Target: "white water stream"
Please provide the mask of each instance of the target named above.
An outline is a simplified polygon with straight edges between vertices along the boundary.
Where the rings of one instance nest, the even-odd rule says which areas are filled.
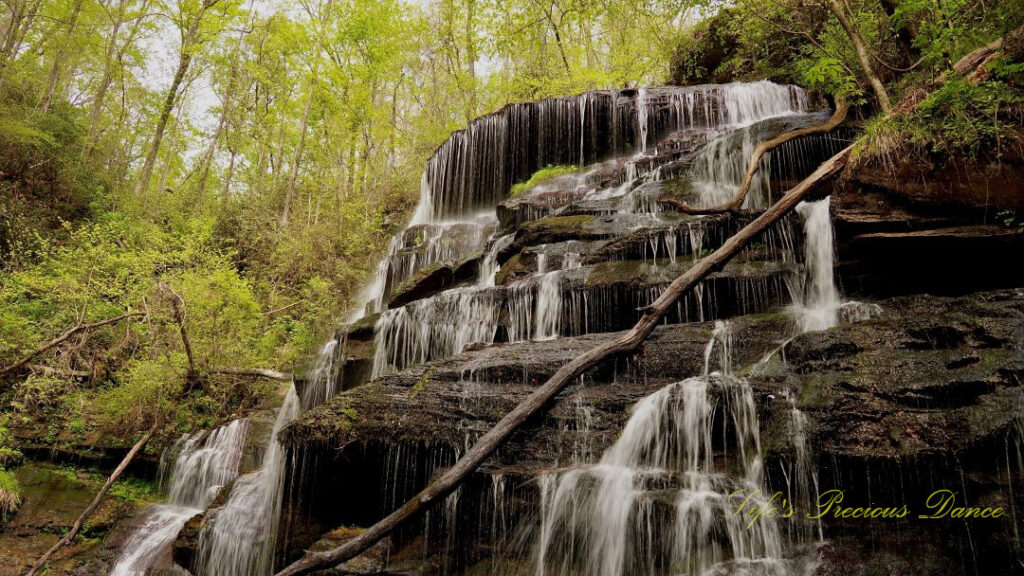
[[[145,574],[149,569],[170,563],[170,546],[187,520],[199,513],[214,500],[220,490],[236,478],[249,426],[246,420],[236,420],[209,433],[205,432],[182,436],[168,451],[161,463],[161,475],[168,487],[169,503],[155,506],[145,513],[140,524],[126,542],[121,555],[111,571],[111,576],[132,576]]]
[[[279,410],[260,469],[237,480],[226,503],[221,508],[212,510],[199,538],[197,575],[208,576],[266,575],[273,573],[273,561],[285,479],[286,454],[277,437],[281,430],[300,414],[300,402],[295,390],[291,388]]]
[[[752,574],[791,574],[801,561],[783,557],[783,542],[778,522],[766,516],[755,518],[736,513],[737,493],[750,498],[750,508],[768,505],[762,471],[758,422],[752,390],[745,380],[729,374],[729,324],[719,322],[706,348],[704,374],[665,387],[637,402],[618,440],[604,454],[598,463],[540,477],[541,517],[535,557],[535,576],[590,574],[604,576],[662,573],[669,566],[677,567],[677,573],[712,574],[724,571]],[[725,418],[725,427],[733,431],[723,446],[712,441],[717,419]],[[716,351],[720,362],[718,371],[708,370]],[[666,531],[665,521],[674,517],[673,528]]]

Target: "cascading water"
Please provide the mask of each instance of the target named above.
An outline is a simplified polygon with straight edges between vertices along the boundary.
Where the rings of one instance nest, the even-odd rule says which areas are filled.
[[[804,221],[805,237],[804,241],[805,253],[806,280],[798,291],[794,306],[799,327],[802,332],[822,330],[835,326],[838,321],[838,310],[841,300],[834,281],[833,266],[834,255],[832,226],[830,215],[830,198],[812,202],[802,202],[795,209]]]
[[[706,251],[720,245],[744,223],[743,217],[705,218],[666,213],[656,204],[666,179],[683,180],[697,204],[710,205],[735,194],[754,144],[792,127],[816,121],[800,88],[761,83],[593,92],[576,97],[509,105],[452,135],[430,158],[421,181],[420,202],[410,225],[395,237],[350,322],[375,314],[371,379],[459,353],[474,345],[550,338],[621,329],[633,324],[629,317],[658,298],[667,283]],[[590,446],[572,446],[574,469],[540,477],[542,515],[534,558],[536,574],[626,574],[711,573],[728,565],[741,571],[777,574],[794,568],[775,520],[726,515],[733,508],[728,494],[745,490],[758,507],[767,503],[755,492],[765,486],[754,395],[747,382],[729,373],[727,327],[721,323],[708,346],[704,374],[666,387],[638,403],[620,439],[593,465]],[[680,322],[762,311],[779,304],[794,257],[786,222],[761,237],[738,274],[709,278],[680,302],[669,321]],[[203,534],[204,574],[260,573],[272,552],[277,514],[270,490],[247,487],[275,483],[242,477],[226,506],[210,512],[213,527]],[[466,491],[452,492],[428,529],[448,531],[439,541],[454,545],[453,532],[469,503]],[[577,217],[594,225],[581,240],[582,224],[572,226],[566,236],[541,228],[537,238],[524,238],[526,223],[555,216]],[[528,189],[500,205],[512,187],[548,165],[580,165],[580,169]],[[776,166],[767,155],[746,205],[752,208],[768,203]],[[619,259],[628,267],[628,281],[601,285],[594,271]],[[271,520],[252,533],[240,519],[246,505],[267,509]],[[440,268],[463,271],[440,289],[414,284]],[[801,149],[778,157],[789,178],[801,173]],[[473,368],[461,391],[458,410],[472,412]],[[397,504],[400,471],[388,456],[389,497]],[[493,473],[493,507],[505,506],[504,476]],[[316,375],[313,387],[317,403],[334,392]],[[387,449],[414,457],[418,450],[400,443]],[[224,527],[223,547],[215,547],[217,524]],[[467,448],[478,431],[463,428]],[[715,352],[721,357],[720,370],[709,371]],[[409,288],[429,294],[409,302]],[[504,525],[504,512],[490,521]],[[806,151],[810,158],[828,147]],[[318,366],[313,375],[332,373]]]
[[[494,287],[498,255],[515,240],[509,235],[489,236],[485,222],[494,222],[494,217],[478,211],[495,207],[515,182],[527,179],[538,168],[550,164],[591,162],[622,153],[636,154],[618,168],[615,160],[537,187],[534,193],[558,198],[567,193],[575,199],[599,201],[623,197],[619,211],[635,212],[637,202],[629,195],[639,183],[655,181],[663,175],[657,160],[644,156],[651,143],[681,130],[723,132],[771,118],[802,115],[806,110],[806,97],[800,88],[760,82],[689,88],[652,88],[630,93],[594,92],[578,97],[512,105],[475,121],[464,131],[453,134],[430,159],[421,182],[421,200],[410,226],[393,240],[387,258],[381,263],[366,312],[381,312],[375,327],[375,353],[370,377],[375,378],[409,366],[457,354],[472,344],[490,344],[503,335],[509,341],[552,338],[562,334],[565,314],[559,271],[539,272],[534,279],[520,280],[505,287]],[[484,251],[476,284],[452,289],[396,308],[385,309],[390,291],[428,264]],[[747,152],[731,149],[731,157],[719,146],[708,162],[724,158],[734,165]],[[595,324],[576,317],[564,325],[577,329]],[[604,174],[621,168],[623,177],[607,184]],[[646,216],[636,219],[638,228],[658,221]],[[586,304],[567,309],[585,314]],[[474,233],[455,232],[472,224]],[[452,249],[453,238],[459,238],[457,251]],[[750,195],[759,203],[759,191]],[[674,245],[668,257],[675,261]],[[501,331],[504,317],[511,318]]]
[[[141,575],[165,561],[169,556],[170,546],[187,520],[199,513],[214,500],[220,490],[237,477],[249,425],[246,420],[236,420],[209,433],[201,432],[182,436],[165,454],[161,462],[161,482],[167,485],[170,503],[153,506],[146,512],[140,525],[126,541],[121,555],[111,572],[111,576]]]
[[[533,314],[536,325],[534,339],[541,340],[553,339],[559,336],[561,332],[562,316],[562,294],[561,285],[562,275],[561,271],[581,267],[580,253],[567,252],[562,255],[562,270],[548,271],[546,264],[547,258],[545,254],[538,255],[538,272],[541,279],[537,282],[536,295],[536,308]]]
[[[289,388],[279,409],[258,469],[240,477],[238,470],[249,426],[246,420],[237,420],[208,434],[203,432],[183,436],[168,452],[177,455],[171,468],[162,460],[161,477],[169,480],[170,503],[154,506],[127,542],[121,557],[111,572],[111,576],[141,575],[168,562],[171,544],[189,519],[205,511],[207,516],[202,524],[193,571],[198,576],[264,576],[272,574],[286,473],[286,454],[278,439],[280,431],[295,419],[304,408],[313,407],[334,395],[336,351],[344,345],[335,338],[323,346],[310,373],[301,398],[293,385]],[[221,490],[230,489],[224,504],[209,509]]]
[[[275,549],[284,486],[286,453],[278,440],[278,433],[300,413],[300,402],[294,388],[290,388],[278,413],[263,459],[262,468],[237,479],[227,501],[222,507],[210,510],[208,519],[199,537],[196,574],[203,576],[267,575],[273,573],[273,556]]]
[[[821,200],[797,204],[796,211],[804,221],[804,273],[796,279],[791,311],[801,332],[824,330],[836,326],[840,320],[847,322],[858,322],[879,316],[883,310],[876,304],[867,304],[855,301],[843,301],[834,279],[834,235],[830,212],[830,196]]]
[[[766,515],[754,517],[736,507],[747,498],[749,510],[768,505],[764,492],[758,421],[752,390],[745,380],[729,375],[729,325],[719,322],[707,347],[704,374],[665,387],[638,402],[616,443],[595,464],[539,477],[541,509],[535,556],[536,576],[589,574],[601,576],[621,576],[631,574],[708,574],[727,569],[746,573],[789,574],[801,560],[786,559],[779,525]],[[715,426],[732,431],[723,446],[713,443]],[[714,350],[719,350],[720,370],[708,372]]]

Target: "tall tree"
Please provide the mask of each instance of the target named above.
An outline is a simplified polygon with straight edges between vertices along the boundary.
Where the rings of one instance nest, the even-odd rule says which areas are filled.
[[[54,55],[47,81],[47,86],[40,107],[43,113],[48,111],[59,83],[62,69],[75,43],[75,33],[84,0],[73,0],[72,9],[62,32],[63,36]]]
[[[190,0],[179,0],[179,10],[175,20],[180,36],[179,52],[177,65],[169,87],[166,92],[157,119],[154,131],[140,172],[134,190],[137,195],[147,190],[170,116],[176,105],[186,76],[205,35],[203,28],[213,8],[222,3],[227,4],[226,0],[201,0],[197,6]]]

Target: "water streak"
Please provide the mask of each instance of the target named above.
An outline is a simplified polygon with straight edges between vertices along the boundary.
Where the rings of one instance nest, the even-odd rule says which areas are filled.
[[[780,530],[775,521],[764,517],[752,519],[734,513],[731,496],[740,493],[750,496],[751,505],[764,505],[759,430],[752,390],[745,380],[730,376],[728,324],[719,322],[705,352],[706,365],[703,375],[666,386],[638,402],[616,443],[594,465],[542,476],[538,481],[541,494],[541,516],[535,555],[536,576],[583,574],[606,576],[672,573],[673,569],[692,574],[708,574],[732,565],[766,574],[785,574],[792,563],[784,557]],[[712,443],[716,419],[725,416],[732,433],[725,447]],[[664,495],[674,493],[674,506],[666,507]],[[717,351],[719,370],[709,370]]]

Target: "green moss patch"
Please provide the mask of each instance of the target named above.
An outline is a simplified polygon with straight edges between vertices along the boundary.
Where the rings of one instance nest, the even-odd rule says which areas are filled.
[[[562,165],[555,166],[550,165],[535,172],[528,180],[515,184],[511,189],[510,193],[511,197],[516,197],[529,189],[563,175],[572,174],[578,171],[578,166]]]

